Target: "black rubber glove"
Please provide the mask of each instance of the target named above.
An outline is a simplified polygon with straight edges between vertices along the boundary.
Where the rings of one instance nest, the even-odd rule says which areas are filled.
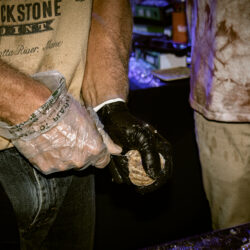
[[[153,191],[163,185],[171,175],[172,171],[172,155],[170,143],[157,132],[153,127],[133,116],[129,111],[125,103],[123,102],[113,102],[115,103],[107,104],[104,106],[97,112],[100,119],[104,126],[104,128],[114,142],[123,148],[122,155],[120,156],[112,156],[110,166],[111,173],[114,181],[118,183],[123,183],[132,184],[129,177],[128,160],[126,156],[123,156],[130,150],[135,150],[139,151],[141,155],[143,168],[148,176],[155,180],[153,184],[146,186],[134,186],[139,193],[145,193]],[[159,153],[164,157],[165,161],[164,167],[161,169]]]

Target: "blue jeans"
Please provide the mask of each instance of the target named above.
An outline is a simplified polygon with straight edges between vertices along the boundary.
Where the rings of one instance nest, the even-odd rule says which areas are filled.
[[[14,148],[0,151],[0,182],[8,196],[16,215],[20,238],[21,249],[72,249],[88,250],[93,248],[95,213],[94,186],[94,179],[91,173],[91,169],[80,172],[71,171],[59,173],[48,176],[42,174],[32,167],[28,161]]]

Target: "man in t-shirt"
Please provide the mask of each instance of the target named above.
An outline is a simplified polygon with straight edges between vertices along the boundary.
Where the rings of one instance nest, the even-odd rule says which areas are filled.
[[[1,6],[0,87],[0,181],[12,204],[17,218],[22,249],[38,249],[42,248],[65,249],[91,249],[93,244],[94,214],[94,186],[93,177],[88,170],[77,172],[73,170],[82,170],[91,165],[102,168],[108,164],[112,154],[111,167],[114,179],[120,183],[129,183],[127,161],[123,154],[132,149],[140,152],[146,173],[155,180],[160,176],[165,176],[152,188],[158,188],[170,174],[171,158],[169,143],[158,134],[151,126],[131,115],[126,106],[128,90],[127,68],[131,38],[132,19],[129,1],[107,0],[109,1],[92,0],[14,1],[3,0]],[[166,163],[162,171],[160,164],[159,152],[163,155]]]
[[[191,84],[190,103],[195,112],[196,133],[205,190],[211,209],[213,228],[217,229],[229,227],[244,223],[250,222],[250,141],[250,56],[250,31],[249,26],[250,4],[248,0],[239,1],[235,0],[231,1],[226,0],[220,1],[212,0],[196,1],[188,1],[187,12],[190,28],[190,35],[192,42]]]

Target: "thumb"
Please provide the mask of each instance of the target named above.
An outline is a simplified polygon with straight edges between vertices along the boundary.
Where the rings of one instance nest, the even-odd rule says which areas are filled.
[[[103,141],[106,146],[109,153],[114,155],[118,155],[122,152],[122,148],[113,142],[111,138],[109,136],[105,131],[103,128],[103,125],[99,119],[98,115],[96,113],[92,107],[88,107],[87,109],[91,117],[95,123],[99,133],[101,134]]]
[[[122,152],[122,148],[119,145],[115,144],[108,134],[103,130],[105,129],[99,129],[99,133],[101,134],[103,141],[107,148],[110,154],[114,155],[118,155]]]

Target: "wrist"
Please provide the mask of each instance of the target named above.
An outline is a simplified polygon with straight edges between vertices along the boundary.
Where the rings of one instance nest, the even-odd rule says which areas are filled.
[[[11,79],[6,78],[6,82],[0,86],[3,86],[0,101],[0,120],[4,121],[11,125],[17,124],[22,122],[28,119],[30,115],[44,103],[48,98],[51,94],[51,91],[44,85],[38,81],[24,75],[20,75]]]
[[[38,136],[41,134],[46,132],[56,125],[66,113],[71,102],[72,97],[68,95],[65,83],[65,79],[59,74],[55,76],[51,76],[49,72],[39,73],[33,76],[34,79],[42,81],[49,89],[52,93],[47,100],[40,105],[24,122],[11,126],[4,122],[0,122],[0,135],[8,139],[16,140],[21,138],[27,140]],[[61,77],[59,80],[57,76]],[[54,78],[54,83],[52,82]]]
[[[51,94],[51,91],[45,86],[39,82],[38,82],[34,80],[30,82],[32,82],[32,87],[28,92],[27,90],[23,92],[23,93],[17,101],[10,117],[9,118],[9,123],[13,125],[18,124],[27,120],[28,120],[32,113],[33,113],[47,101]]]
[[[103,107],[106,105],[117,102],[121,102],[125,103],[125,100],[121,98],[113,98],[115,99],[110,99],[100,104],[93,108],[94,111],[97,112]]]

